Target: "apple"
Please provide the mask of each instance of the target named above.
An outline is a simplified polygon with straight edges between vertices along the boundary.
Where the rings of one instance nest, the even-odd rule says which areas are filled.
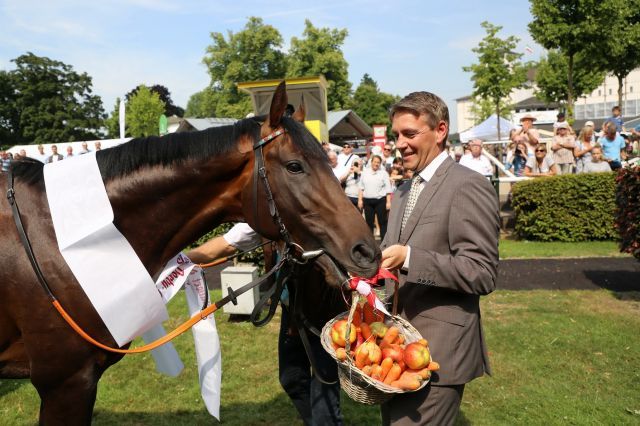
[[[396,362],[403,360],[404,352],[403,348],[399,345],[394,344],[388,345],[382,349],[382,358],[390,357]]]
[[[339,346],[344,347],[346,346],[347,320],[339,320],[332,325],[331,332],[331,337],[333,342]],[[349,335],[349,340],[352,344],[356,339],[357,335],[355,325],[351,324]]]
[[[409,344],[405,347],[403,359],[405,363],[409,369],[419,370],[425,368],[429,364],[430,360],[430,354],[428,348],[417,342],[414,342]]]
[[[368,341],[362,344],[366,345],[368,352],[368,356],[371,364],[380,364],[383,358],[382,357],[382,352],[378,345],[374,342],[372,341]]]
[[[384,337],[388,329],[388,328],[384,323],[380,322],[374,322],[370,324],[370,328],[373,335],[380,338]]]

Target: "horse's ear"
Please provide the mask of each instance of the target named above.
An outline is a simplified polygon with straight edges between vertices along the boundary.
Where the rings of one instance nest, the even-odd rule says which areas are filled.
[[[292,117],[295,120],[299,122],[304,122],[306,113],[304,105],[304,98],[305,97],[301,96],[301,102],[298,108],[295,112]]]
[[[280,123],[286,109],[288,102],[286,91],[286,84],[283,80],[277,87],[273,96],[270,108],[269,117],[269,123],[271,128],[274,129],[279,126]]]

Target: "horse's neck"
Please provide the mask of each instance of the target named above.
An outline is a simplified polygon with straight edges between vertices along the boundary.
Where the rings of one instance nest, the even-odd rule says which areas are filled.
[[[217,160],[189,160],[173,167],[151,167],[143,168],[126,176],[109,181],[106,186],[114,213],[114,223],[130,243],[147,268],[152,274],[168,260],[193,241],[223,222],[241,220],[241,193],[251,175],[249,167],[248,155],[233,154]]]

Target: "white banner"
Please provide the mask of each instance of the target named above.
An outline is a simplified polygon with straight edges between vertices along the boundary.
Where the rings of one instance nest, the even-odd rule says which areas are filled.
[[[122,346],[169,318],[162,299],[156,290],[153,280],[131,246],[113,223],[113,213],[96,160],[95,151],[83,155],[44,165],[44,176],[47,196],[53,224],[61,254],[118,345]]]

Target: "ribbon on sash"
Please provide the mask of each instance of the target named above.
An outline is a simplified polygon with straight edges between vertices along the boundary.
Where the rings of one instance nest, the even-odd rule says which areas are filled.
[[[366,298],[369,304],[373,307],[391,317],[391,315],[384,306],[384,304],[380,301],[372,287],[377,286],[377,285],[379,279],[391,279],[395,281],[399,281],[397,277],[387,269],[380,268],[376,275],[371,278],[364,278],[356,276],[352,277],[349,281],[349,285],[351,289],[356,291]]]
[[[209,413],[219,420],[220,416],[221,376],[221,357],[219,337],[216,326],[214,315],[210,315],[191,328],[194,340],[202,398]],[[204,280],[202,269],[191,261],[185,254],[180,253],[167,263],[155,284],[164,302],[168,303],[184,285],[190,316],[192,316],[201,310],[208,299],[206,292],[208,291]]]

